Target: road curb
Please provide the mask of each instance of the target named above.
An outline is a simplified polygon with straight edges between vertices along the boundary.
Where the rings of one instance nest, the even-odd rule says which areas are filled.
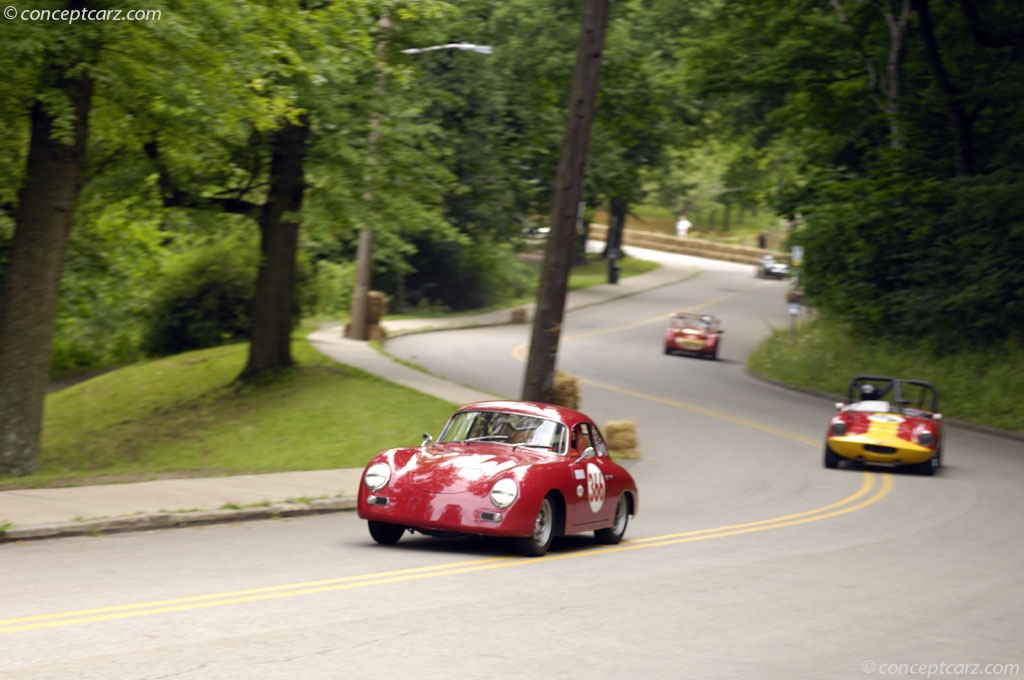
[[[294,517],[350,511],[356,509],[356,502],[353,498],[316,499],[308,503],[276,503],[263,506],[228,509],[156,513],[19,527],[0,532],[0,543],[78,536],[97,536],[116,533],[135,532],[233,522]]]

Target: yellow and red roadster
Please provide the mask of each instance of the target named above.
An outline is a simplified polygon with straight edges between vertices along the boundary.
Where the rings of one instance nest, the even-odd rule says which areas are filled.
[[[829,422],[824,450],[824,467],[836,469],[842,461],[890,467],[906,467],[925,475],[932,475],[942,466],[943,444],[943,417],[938,411],[938,395],[934,386],[923,380],[863,375],[854,378],[849,382],[847,400],[836,404],[837,412]]]

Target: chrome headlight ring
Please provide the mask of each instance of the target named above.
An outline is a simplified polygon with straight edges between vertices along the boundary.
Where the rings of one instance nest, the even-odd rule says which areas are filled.
[[[386,486],[390,480],[391,474],[390,466],[384,462],[378,462],[369,466],[365,472],[363,480],[365,484],[370,490],[375,492]]]
[[[499,480],[492,486],[489,496],[492,503],[498,508],[505,508],[512,504],[518,496],[519,492],[518,485],[514,479],[506,477]]]

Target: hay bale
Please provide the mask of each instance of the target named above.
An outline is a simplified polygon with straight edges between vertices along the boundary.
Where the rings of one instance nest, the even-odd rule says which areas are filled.
[[[523,307],[518,307],[511,310],[511,316],[510,320],[512,324],[525,324],[527,321],[527,309]]]
[[[379,326],[381,320],[387,312],[388,302],[388,297],[384,292],[378,291],[370,291],[367,295],[367,323],[368,327]]]
[[[366,332],[368,340],[384,341],[387,337],[386,331],[380,322],[386,314],[389,300],[388,296],[380,291],[369,291],[367,295],[366,314]],[[351,337],[351,322],[347,322],[344,327],[343,336],[347,338]]]
[[[576,377],[564,371],[556,370],[554,375],[553,392],[553,404],[575,410],[579,409],[580,397],[578,381]]]
[[[605,424],[603,430],[609,447],[618,457],[638,459],[643,457],[638,447],[638,441],[635,420],[624,420],[622,421],[611,421]]]

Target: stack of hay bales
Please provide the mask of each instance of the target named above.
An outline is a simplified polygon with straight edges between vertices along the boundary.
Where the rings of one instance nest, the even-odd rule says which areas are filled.
[[[367,339],[381,341],[386,339],[386,331],[381,324],[381,320],[386,313],[388,304],[388,296],[384,293],[380,291],[369,291],[367,295]],[[345,324],[344,333],[344,337],[351,337],[351,322]]]
[[[368,296],[367,327],[369,340],[386,340],[386,331],[381,325],[381,320],[387,311],[388,303],[388,297],[384,292],[378,291],[369,291]]]
[[[639,459],[643,457],[638,447],[638,441],[636,429],[636,420],[624,420],[622,421],[611,421],[606,424],[603,429],[609,448],[618,456],[622,458]]]
[[[558,406],[578,410],[580,401],[580,396],[578,382],[576,378],[567,372],[560,370],[556,370],[554,375],[553,394],[553,403]]]

